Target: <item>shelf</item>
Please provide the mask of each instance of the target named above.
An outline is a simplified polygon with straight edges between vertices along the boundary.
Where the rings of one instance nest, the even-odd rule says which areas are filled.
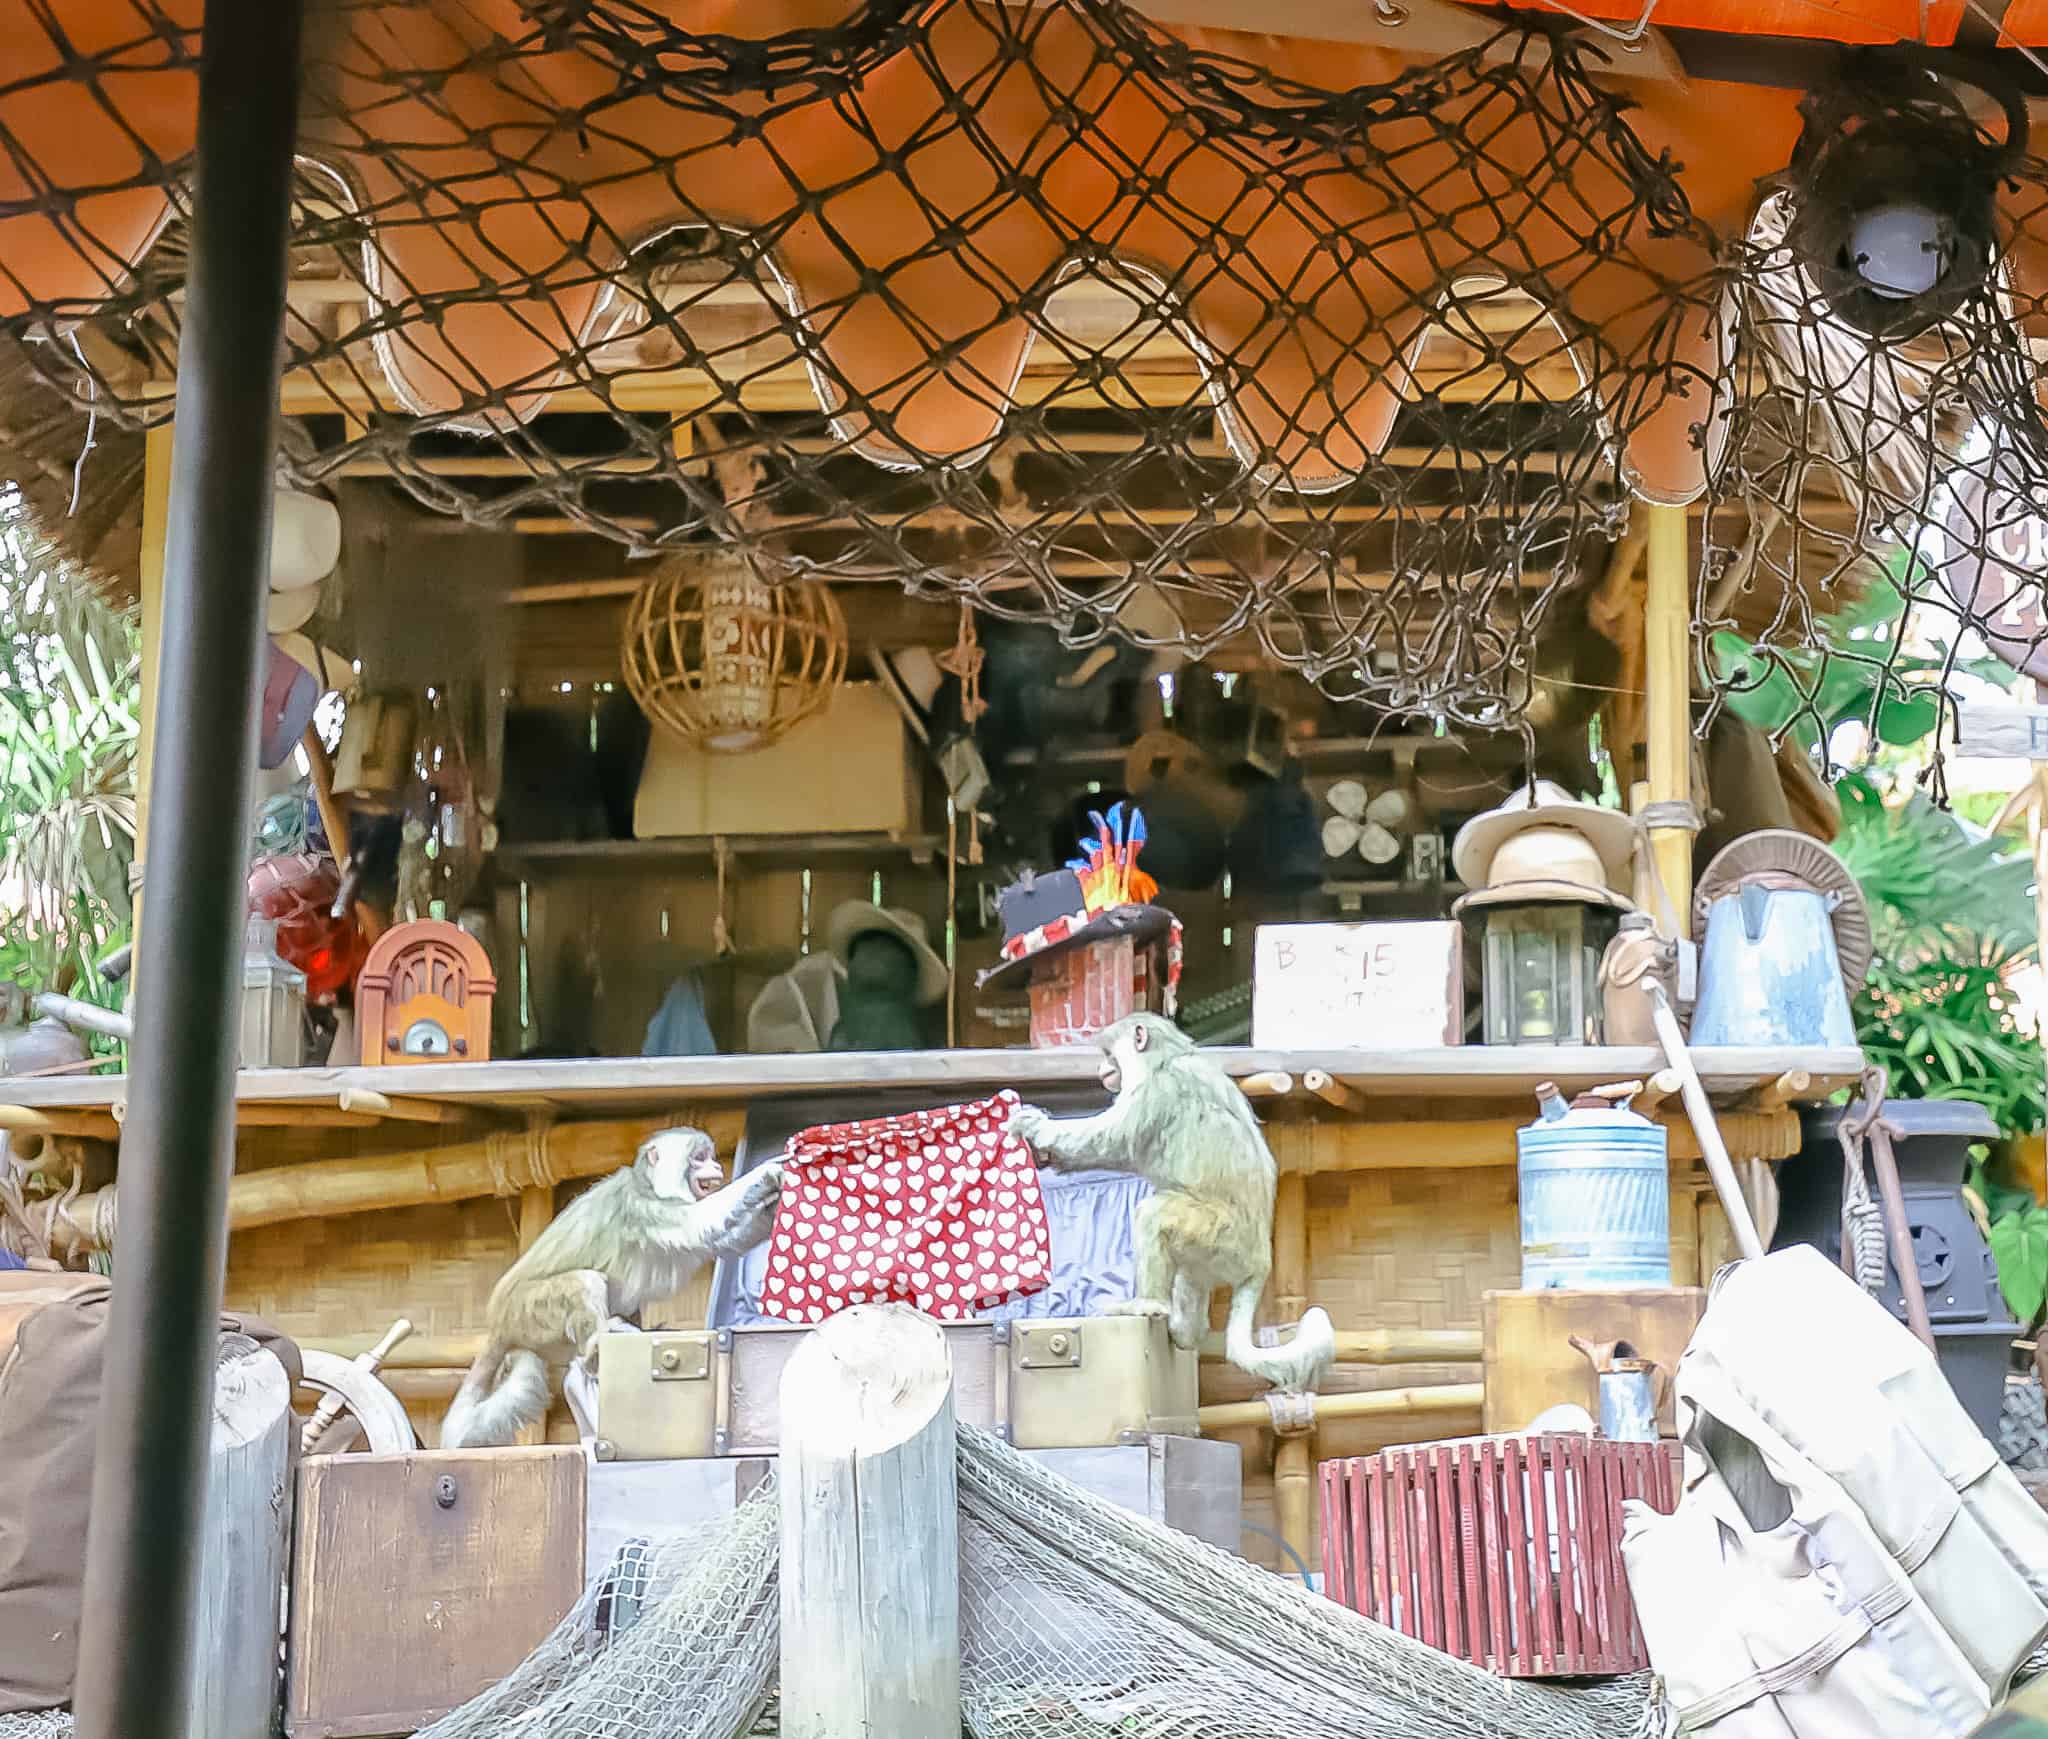
[[[260,1126],[265,1106],[321,1106],[341,1122],[378,1121],[377,1098],[396,1105],[407,1120],[425,1120],[439,1106],[450,1116],[531,1110],[576,1114],[662,1112],[680,1105],[745,1104],[754,1100],[862,1090],[980,1095],[1005,1087],[1085,1086],[1097,1082],[1100,1054],[1090,1047],[1056,1051],[968,1050],[892,1053],[525,1061],[244,1072],[237,1079],[239,1122]],[[1397,1050],[1279,1051],[1220,1046],[1207,1053],[1237,1079],[1323,1074],[1365,1100],[1486,1101],[1533,1110],[1532,1089],[1539,1081],[1556,1081],[1567,1093],[1621,1080],[1649,1078],[1666,1065],[1657,1047],[1460,1047]],[[1740,1102],[1797,1070],[1813,1077],[1808,1097],[1818,1102],[1859,1075],[1863,1060],[1858,1050],[1773,1047],[1699,1049],[1693,1057],[1710,1095],[1723,1104]],[[11,1108],[47,1111],[54,1120],[106,1115],[126,1098],[124,1076],[0,1081],[0,1102]]]
[[[519,872],[632,867],[676,863],[713,863],[717,842],[709,836],[675,838],[500,844],[493,856],[499,866]],[[736,859],[804,863],[826,860],[866,860],[905,856],[918,863],[943,856],[945,842],[941,834],[839,833],[833,834],[739,835],[725,837],[724,843]]]

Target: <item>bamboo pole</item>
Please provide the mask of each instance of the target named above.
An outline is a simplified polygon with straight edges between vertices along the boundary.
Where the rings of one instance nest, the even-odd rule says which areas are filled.
[[[519,1248],[522,1255],[531,1250],[555,1218],[556,1191],[552,1183],[538,1183],[524,1188],[520,1195]],[[524,1446],[537,1446],[545,1442],[546,1421],[544,1417],[524,1427],[517,1434],[517,1442]]]
[[[1271,1132],[1280,1173],[1340,1173],[1384,1170],[1507,1167],[1516,1163],[1515,1134],[1527,1117],[1504,1116],[1490,1119],[1353,1123],[1320,1120],[1312,1125],[1274,1125]],[[1785,1160],[1801,1151],[1801,1127],[1796,1110],[1729,1111],[1721,1120],[1728,1144],[1753,1157]],[[1669,1138],[1669,1158],[1678,1163],[1705,1157],[1693,1126],[1683,1113],[1658,1117]],[[1675,1071],[1658,1072],[1659,1091],[1675,1097],[1681,1090]],[[1831,1090],[1824,1079],[1815,1083],[1816,1098]]]
[[[1415,1414],[1456,1413],[1478,1414],[1482,1408],[1484,1384],[1472,1382],[1311,1396],[1318,1426],[1348,1420],[1400,1418]],[[1210,1404],[1199,1408],[1199,1424],[1205,1433],[1234,1429],[1271,1427],[1271,1412],[1263,1398],[1248,1401]]]
[[[1275,1196],[1271,1282],[1274,1307],[1282,1323],[1297,1323],[1308,1307],[1308,1223],[1305,1175],[1292,1173],[1279,1178]],[[1314,1435],[1312,1430],[1281,1437],[1276,1445],[1274,1470],[1276,1519],[1281,1536],[1306,1559],[1312,1555],[1314,1504]]]
[[[1685,508],[1651,504],[1643,507],[1648,519],[1645,622],[1645,686],[1648,792],[1652,804],[1691,802],[1690,640],[1691,628],[1687,514]],[[1688,937],[1692,894],[1693,832],[1684,826],[1658,825],[1649,828],[1650,846],[1675,915],[1678,940]]]
[[[1416,1330],[1387,1329],[1339,1330],[1336,1334],[1336,1362],[1370,1365],[1479,1363],[1483,1356],[1482,1336],[1479,1330],[1452,1329]],[[1219,1334],[1206,1338],[1200,1354],[1204,1363],[1225,1363],[1223,1337]]]
[[[137,750],[135,768],[135,821],[131,937],[139,939],[144,911],[140,883],[144,864],[155,746],[155,719],[163,610],[163,591],[173,449],[173,425],[168,421],[148,431],[145,437],[141,543],[139,559],[139,606],[140,656]],[[140,971],[141,952],[138,948],[132,957]],[[133,1002],[134,980],[131,974],[128,1001]]]
[[[745,1113],[721,1111],[675,1117],[555,1124],[537,1132],[509,1131],[472,1141],[376,1156],[295,1163],[235,1176],[229,1186],[229,1230],[233,1232],[297,1220],[518,1193],[530,1187],[612,1172],[630,1161],[639,1144],[656,1131],[686,1120],[707,1131],[723,1149],[737,1141]],[[52,1248],[60,1257],[81,1255],[98,1248],[101,1223],[112,1234],[114,1189],[109,1187],[84,1194],[56,1219]]]

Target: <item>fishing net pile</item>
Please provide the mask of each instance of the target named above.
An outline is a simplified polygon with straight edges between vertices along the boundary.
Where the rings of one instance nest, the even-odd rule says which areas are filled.
[[[1108,633],[1197,655],[1241,635],[1334,694],[1496,725],[1523,709],[1533,637],[1626,516],[1620,457],[1642,441],[1685,449],[1707,403],[1703,314],[1686,287],[1710,262],[1672,171],[1590,76],[1598,55],[1537,29],[1426,66],[1380,51],[1271,43],[1256,65],[1195,32],[1167,34],[1112,0],[997,8],[967,0],[812,0],[757,16],[714,0],[648,7],[625,0],[329,0],[310,16],[285,390],[288,472],[311,487],[372,479],[484,527],[589,530],[643,554],[743,550],[764,580],[876,578],[1093,641]],[[169,416],[186,266],[180,92],[193,79],[196,3],[156,0],[90,7],[107,40],[70,43],[63,0],[13,0],[31,13],[30,51],[0,86],[0,336],[21,339],[46,387],[111,425]]]
[[[1576,1689],[1499,1679],[1327,1602],[1297,1584],[1090,1496],[983,1431],[959,1427],[962,1722],[974,1739],[1073,1739],[1115,1731],[1162,1739],[1624,1739],[1644,1728],[1653,1706],[1647,1676]],[[779,1646],[778,1502],[771,1482],[721,1523],[616,1562],[529,1661],[500,1686],[425,1731],[421,1739],[728,1739],[773,1728],[773,1692]]]

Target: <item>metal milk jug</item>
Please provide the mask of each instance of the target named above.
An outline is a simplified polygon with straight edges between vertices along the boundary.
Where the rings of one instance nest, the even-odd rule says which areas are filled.
[[[1593,1343],[1574,1335],[1570,1344],[1591,1361],[1597,1381],[1600,1436],[1614,1442],[1657,1442],[1660,1436],[1658,1413],[1667,1372],[1651,1360],[1639,1356],[1629,1342]]]
[[[1538,1089],[1543,1115],[1517,1134],[1523,1289],[1574,1288],[1652,1288],[1670,1285],[1668,1143],[1665,1128],[1615,1102],[1639,1085],[1582,1096],[1568,1105],[1554,1085]]]
[[[1858,1044],[1831,919],[1840,896],[1800,886],[1776,886],[1754,880],[1715,900],[1708,915],[1699,971],[1699,992],[1689,1036],[1692,1046],[1811,1046],[1852,1049]]]

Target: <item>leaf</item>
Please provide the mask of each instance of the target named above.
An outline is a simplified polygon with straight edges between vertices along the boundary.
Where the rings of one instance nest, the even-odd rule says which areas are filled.
[[[1993,1220],[1990,1242],[2001,1291],[2015,1318],[2024,1326],[2032,1324],[2048,1302],[2048,1210],[2031,1208]]]

